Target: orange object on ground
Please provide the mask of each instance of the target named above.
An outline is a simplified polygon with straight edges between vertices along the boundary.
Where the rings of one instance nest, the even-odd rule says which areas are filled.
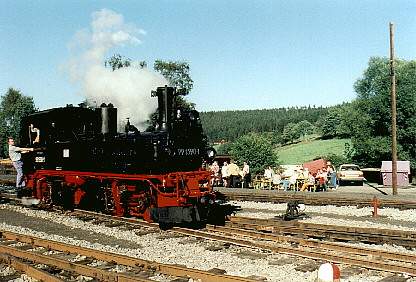
[[[378,215],[378,208],[380,205],[380,199],[379,201],[375,195],[372,201],[372,202],[374,209],[373,213],[373,217],[377,217]]]

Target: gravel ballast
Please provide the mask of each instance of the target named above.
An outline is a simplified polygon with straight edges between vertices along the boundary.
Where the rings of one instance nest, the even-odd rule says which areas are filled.
[[[295,268],[308,262],[308,260],[296,257],[253,249],[233,246],[224,247],[216,241],[204,240],[183,236],[172,236],[171,232],[161,231],[140,235],[133,230],[121,230],[116,227],[109,227],[102,225],[97,225],[54,212],[43,211],[8,205],[0,205],[0,229],[56,241],[129,256],[162,263],[186,265],[188,267],[206,270],[217,268],[225,270],[227,274],[245,277],[254,276],[266,277],[270,281],[314,281],[317,275],[317,271],[305,272],[295,270]],[[366,271],[358,275],[354,275],[341,281],[378,281],[386,275],[379,272]],[[278,263],[289,259],[289,263]]]
[[[363,207],[359,208],[355,206],[334,206],[330,205],[324,206],[311,206],[307,205],[304,212],[312,217],[305,219],[299,221],[321,224],[350,226],[368,228],[375,228],[392,229],[416,232],[416,210],[402,210],[391,208],[386,208],[378,209],[379,218],[372,218],[373,207]],[[241,201],[233,201],[232,204],[239,206],[243,209],[236,214],[240,216],[256,218],[270,219],[282,214],[286,211],[287,204],[281,204],[265,203]]]

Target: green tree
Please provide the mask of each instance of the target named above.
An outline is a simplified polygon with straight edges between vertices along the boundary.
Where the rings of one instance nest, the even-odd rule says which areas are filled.
[[[356,123],[357,113],[354,107],[357,103],[354,102],[350,103],[345,103],[341,105],[336,106],[330,109],[327,114],[322,119],[320,123],[320,129],[323,139],[340,138],[346,138],[351,137],[351,133]]]
[[[298,122],[297,125],[297,130],[298,130],[301,137],[305,137],[305,136],[313,133],[315,129],[313,125],[309,121],[305,120]]]
[[[124,58],[122,55],[118,54],[114,54],[114,55],[109,58],[109,59],[105,61],[105,67],[111,67],[114,72],[117,69],[124,68],[122,67],[127,67],[131,66],[131,59],[127,58]]]
[[[218,155],[228,155],[230,154],[231,146],[232,148],[232,143],[228,142],[223,144],[222,144],[218,147],[217,152]]]
[[[154,70],[162,74],[169,82],[171,86],[175,87],[179,89],[184,89],[187,95],[189,94],[193,87],[193,81],[190,75],[190,68],[189,63],[182,61],[170,61],[156,60],[154,64]]]
[[[146,68],[147,66],[147,62],[145,61],[139,61],[137,65],[133,65],[133,63],[131,59],[123,57],[122,55],[118,54],[114,54],[114,55],[109,58],[109,59],[105,61],[105,67],[110,67],[114,71],[121,68],[126,67],[137,67],[141,69]]]
[[[354,138],[352,140],[352,157],[353,161],[361,166],[380,167],[382,160],[391,160],[391,138],[386,136],[377,136],[364,139]]]
[[[288,123],[284,128],[282,135],[282,139],[284,143],[292,143],[299,138],[300,138],[303,132],[302,126],[306,125],[303,122],[302,124],[298,123],[294,123],[290,122],[292,123]]]
[[[280,108],[256,110],[228,111],[214,111],[201,113],[201,119],[205,132],[211,141],[220,141],[222,140],[231,141],[250,132],[267,133],[273,133],[273,142],[277,145],[284,142],[282,138],[282,134],[285,126],[289,123],[298,123],[305,120],[313,124],[315,124],[320,117],[326,115],[329,108],[317,107],[312,107],[290,108]]]
[[[190,68],[189,63],[181,61],[170,61],[156,60],[154,64],[154,70],[162,74],[168,81],[171,86],[175,87],[184,91],[184,95],[189,94],[193,87],[193,81],[190,75]],[[195,109],[195,104],[188,101],[182,96],[178,96],[175,98],[175,102],[178,106],[189,109]]]
[[[25,96],[18,90],[11,88],[9,88],[5,95],[1,97],[0,108],[0,137],[2,141],[1,144],[0,153],[2,157],[6,157],[8,153],[7,144],[7,137],[12,136],[19,142],[20,126],[20,122],[23,117],[36,111],[35,105],[32,97]]]
[[[334,108],[330,110],[329,110],[327,115],[323,118],[321,125],[322,138],[325,139],[329,139],[333,138],[337,136],[337,130],[341,123],[341,114],[338,108]]]
[[[230,150],[230,154],[234,159],[240,166],[245,160],[249,165],[253,176],[254,175],[261,172],[268,166],[274,166],[278,164],[278,155],[274,152],[272,144],[270,140],[261,135],[253,133],[251,133],[238,138],[231,146]]]
[[[336,127],[336,137],[343,138],[347,138],[351,137],[353,132],[357,130],[361,130],[360,125],[364,122],[366,123],[367,121],[361,121],[366,118],[366,116],[362,116],[355,108],[357,104],[355,100],[354,102],[344,104],[336,108],[338,112],[339,118],[339,122]]]
[[[391,129],[391,116],[390,79],[389,60],[386,58],[381,58],[376,57],[370,59],[368,66],[363,75],[355,84],[354,87],[358,97],[354,108],[357,112],[356,118],[360,125],[354,128],[352,141],[353,147],[352,159],[367,165],[380,166],[382,160],[387,160],[391,159],[390,147]],[[416,61],[396,60],[396,77],[397,81],[396,85],[397,101],[397,129],[398,155],[399,159],[406,159],[410,160],[413,168],[416,168]]]

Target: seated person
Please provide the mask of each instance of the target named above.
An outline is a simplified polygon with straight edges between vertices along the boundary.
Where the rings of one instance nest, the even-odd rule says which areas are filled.
[[[327,187],[326,183],[327,179],[327,175],[326,170],[319,169],[317,173],[315,178],[316,178],[319,185],[319,190],[326,191]]]
[[[211,170],[212,176],[211,181],[211,185],[218,185],[219,175],[219,173],[220,169],[217,161],[214,161],[210,168]]]
[[[302,186],[300,191],[304,191],[310,187],[315,185],[315,178],[312,174],[312,173],[309,172],[308,179]]]
[[[273,177],[272,182],[274,187],[279,187],[280,185],[281,183],[282,185],[282,181],[280,173],[277,173],[273,175]]]
[[[291,186],[295,187],[294,188],[295,191],[297,187],[296,186],[297,181],[298,177],[298,172],[296,171],[290,176],[289,181],[289,187]]]
[[[229,178],[228,171],[228,164],[225,160],[221,169],[221,174],[223,185],[224,187],[228,187],[229,183],[228,178]]]
[[[266,170],[265,168],[264,177],[266,180],[272,180],[274,173],[273,169],[269,166],[268,167]]]

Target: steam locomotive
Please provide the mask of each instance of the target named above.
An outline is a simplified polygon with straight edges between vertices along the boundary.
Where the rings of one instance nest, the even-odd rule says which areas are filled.
[[[150,94],[158,99],[155,127],[142,133],[128,121],[123,132],[117,132],[117,109],[111,104],[104,104],[95,108],[70,106],[37,112],[22,119],[21,143],[36,149],[32,152],[24,155],[24,170],[27,180],[26,192],[40,200],[42,205],[57,205],[69,209],[77,208],[90,209],[120,216],[130,216],[141,217],[148,221],[166,224],[205,222],[211,217],[215,208],[215,196],[210,185],[210,172],[203,169],[201,165],[216,154],[214,149],[208,147],[206,137],[203,132],[198,112],[181,107],[175,103],[177,96],[182,94],[179,90],[168,86],[158,88]]]

